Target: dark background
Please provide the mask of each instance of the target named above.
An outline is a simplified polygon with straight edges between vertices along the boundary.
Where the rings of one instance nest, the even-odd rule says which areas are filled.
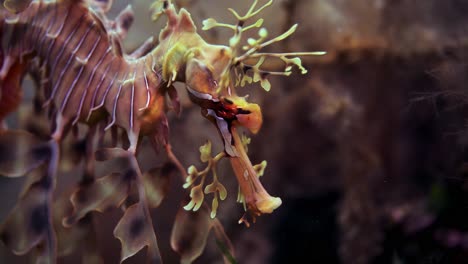
[[[468,173],[467,158],[468,132],[466,126],[468,95],[467,80],[468,74],[468,0],[350,0],[279,0],[262,15],[272,37],[299,22],[299,30],[289,39],[268,49],[272,51],[303,51],[326,50],[327,56],[303,59],[309,73],[303,76],[296,72],[289,78],[271,78],[273,88],[268,94],[256,85],[240,89],[240,94],[251,94],[250,101],[261,104],[264,116],[264,125],[258,135],[252,137],[249,153],[254,163],[267,159],[267,170],[261,180],[271,194],[282,198],[283,205],[271,215],[264,215],[249,229],[236,223],[242,215],[242,207],[235,203],[237,185],[227,161],[220,170],[221,179],[228,189],[228,201],[221,202],[218,215],[234,245],[238,263],[468,263]],[[220,151],[220,142],[215,130],[185,98],[181,117],[170,116],[171,140],[176,153],[186,166],[198,163],[198,147],[210,138]],[[176,209],[183,196],[182,181],[177,178],[172,181],[168,199],[153,215],[163,257],[173,264],[178,258],[169,245],[169,236]],[[218,21],[235,22],[225,8],[231,7],[242,12],[248,8],[250,1],[177,1],[188,9],[199,27],[203,19],[214,16]],[[158,32],[161,27],[149,21],[148,2],[136,0],[133,4],[137,17],[125,43],[127,50],[133,50],[149,36]],[[121,214],[116,210],[98,216],[102,227],[100,238],[103,253],[108,263],[116,263],[119,257],[119,244],[111,233]],[[2,201],[0,219],[4,218],[15,202],[21,179],[0,179],[0,194]],[[207,249],[197,263],[221,263],[222,257],[211,237]],[[201,33],[212,42],[226,44],[230,31],[217,30]],[[0,263],[26,261],[27,257],[17,258],[0,246]],[[163,162],[153,155],[144,153],[140,155],[144,168]],[[76,173],[65,173],[63,185],[76,181]],[[113,9],[115,14],[127,4],[117,0]],[[127,263],[142,261],[141,254]],[[183,87],[179,87],[180,96],[186,96]],[[77,260],[69,257],[64,263]],[[281,66],[271,63],[272,68]]]

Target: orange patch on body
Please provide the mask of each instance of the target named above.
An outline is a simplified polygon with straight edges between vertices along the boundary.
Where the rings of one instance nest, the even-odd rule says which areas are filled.
[[[13,62],[2,79],[0,75],[0,122],[11,112],[18,108],[21,102],[23,92],[21,88],[21,82],[25,69],[26,69],[25,64],[21,64],[18,62]]]

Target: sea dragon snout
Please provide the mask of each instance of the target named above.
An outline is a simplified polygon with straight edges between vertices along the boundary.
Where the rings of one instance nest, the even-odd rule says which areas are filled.
[[[262,116],[260,107],[257,104],[249,103],[243,97],[215,98],[208,94],[201,94],[187,87],[192,100],[202,107],[202,113],[207,118],[217,127],[219,133],[223,139],[225,152],[229,158],[240,187],[240,192],[238,201],[244,203],[249,212],[255,215],[259,215],[263,213],[270,213],[281,205],[281,199],[279,198],[270,196],[259,180],[258,172],[252,164],[248,156],[242,140],[238,132],[238,127],[246,127],[254,134],[258,132],[262,123]]]

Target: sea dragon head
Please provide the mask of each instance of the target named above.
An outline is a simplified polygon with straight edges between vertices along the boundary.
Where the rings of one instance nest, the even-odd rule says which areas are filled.
[[[297,24],[279,36],[268,39],[268,32],[262,25],[264,20],[261,18],[249,25],[248,21],[272,4],[272,0],[257,8],[258,0],[254,0],[246,14],[242,16],[232,9],[228,9],[238,21],[235,25],[220,23],[212,18],[203,21],[203,31],[218,27],[227,28],[234,31],[228,45],[215,45],[207,43],[197,32],[196,28],[188,12],[183,8],[177,13],[170,1],[157,2],[161,11],[155,17],[165,13],[169,19],[167,25],[160,35],[160,45],[165,52],[162,75],[169,84],[174,81],[181,81],[185,83],[190,99],[201,108],[202,114],[215,125],[224,143],[224,152],[211,159],[211,144],[200,147],[201,159],[212,167],[214,182],[205,188],[204,194],[214,192],[216,201],[213,200],[212,218],[215,214],[218,205],[216,192],[222,200],[225,195],[225,188],[218,181],[214,167],[221,156],[227,156],[230,160],[240,186],[238,201],[244,204],[244,208],[254,217],[264,213],[270,213],[281,205],[281,199],[269,195],[260,182],[259,178],[266,166],[266,162],[253,166],[246,152],[246,141],[239,136],[238,127],[244,127],[256,135],[262,125],[262,111],[258,104],[247,102],[247,96],[238,96],[236,89],[252,82],[259,82],[265,91],[269,91],[271,86],[267,78],[271,75],[290,76],[294,65],[304,74],[307,72],[298,56],[323,55],[324,52],[267,53],[260,52],[266,47],[289,37],[297,29]],[[196,211],[201,205],[204,195],[201,189],[206,175],[198,171],[192,166],[188,170],[189,176],[185,188],[192,187],[191,195],[192,200],[186,209]],[[283,71],[269,71],[262,68],[263,63],[269,58],[284,61]],[[258,38],[249,38],[244,44],[243,33],[253,29],[258,29]],[[198,178],[202,178],[200,185],[194,185]],[[244,216],[241,221],[248,224]]]

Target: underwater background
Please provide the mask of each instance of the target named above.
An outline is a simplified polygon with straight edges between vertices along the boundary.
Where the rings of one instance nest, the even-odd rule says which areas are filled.
[[[261,180],[272,195],[281,197],[283,203],[272,215],[264,215],[248,228],[237,223],[243,208],[234,202],[238,184],[226,161],[218,173],[228,189],[228,198],[221,204],[217,214],[234,246],[238,263],[389,263],[468,263],[468,15],[468,1],[458,0],[347,0],[277,0],[262,16],[272,35],[277,35],[299,22],[298,31],[290,38],[267,49],[271,51],[328,51],[326,56],[302,59],[309,72],[305,76],[296,72],[289,78],[271,77],[272,89],[268,93],[252,85],[238,90],[240,94],[249,94],[250,101],[261,104],[265,122],[258,135],[252,135],[249,153],[253,163],[268,160],[268,166]],[[179,86],[183,108],[180,118],[172,114],[169,120],[170,136],[174,151],[184,164],[198,164],[198,148],[208,138],[218,138],[217,132],[208,121],[201,118],[199,109],[191,105],[183,86]],[[181,180],[174,178],[166,201],[153,212],[154,225],[163,258],[169,263],[177,263],[179,258],[169,245],[171,227],[185,191]],[[125,41],[125,50],[132,51],[150,36],[158,34],[162,25],[151,22],[148,10],[151,0],[114,1],[110,16],[114,16],[128,4],[132,4],[137,18]],[[219,21],[234,22],[226,8],[231,7],[242,12],[249,7],[251,1],[203,0],[181,0],[175,2],[189,10],[199,30],[203,19],[212,17]],[[99,243],[106,263],[117,263],[120,255],[120,242],[111,235],[121,213],[116,209],[98,215]],[[4,219],[15,203],[24,179],[0,178],[0,220]],[[206,251],[195,263],[221,263],[222,257],[214,239],[210,237]],[[217,29],[200,33],[211,43],[226,44],[231,32]],[[0,245],[0,263],[28,263],[28,256],[16,257]],[[139,154],[143,169],[161,162],[153,152]],[[59,178],[59,187],[77,181],[75,168]],[[71,255],[58,263],[79,263],[79,257]],[[142,263],[145,255],[140,252],[136,258],[130,259],[124,263]],[[215,150],[221,150],[220,141],[213,140]],[[272,63],[267,66],[274,69],[281,67]]]

